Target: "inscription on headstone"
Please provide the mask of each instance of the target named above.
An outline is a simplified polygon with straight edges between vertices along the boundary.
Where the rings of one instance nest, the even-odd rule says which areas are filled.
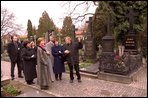
[[[125,45],[126,49],[135,49],[136,47],[136,42],[135,44],[136,40],[135,37],[129,36],[126,37]]]

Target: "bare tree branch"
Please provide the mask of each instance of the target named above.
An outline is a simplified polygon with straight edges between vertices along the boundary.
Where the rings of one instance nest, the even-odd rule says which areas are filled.
[[[87,2],[88,1],[84,1],[84,2],[77,4],[74,8],[69,14],[69,16],[71,16],[78,6]]]
[[[69,11],[69,14],[67,16],[70,16],[74,20],[74,23],[77,23],[77,22],[83,22],[84,19],[86,19],[86,17],[87,15],[94,15],[93,13],[90,12],[88,12],[89,8],[92,6],[92,4],[96,4],[96,3],[94,3],[94,1],[81,1],[81,2],[76,2],[76,4],[73,5],[72,2],[71,3],[72,5],[70,5],[70,3],[67,2],[67,4],[69,4],[70,7],[69,7],[69,10],[72,8],[72,10],[71,11]],[[84,11],[83,13],[74,13],[78,9],[78,7],[82,6],[82,8],[86,9]],[[65,4],[66,4],[66,3]],[[95,5],[94,5],[95,6]],[[73,7],[72,7],[73,6]],[[73,18],[74,17],[74,18]]]
[[[94,13],[86,13],[86,14],[79,16],[75,18],[71,18],[75,20],[76,20],[83,17],[85,18],[85,16],[90,15],[94,15]]]
[[[19,25],[15,23],[15,18],[14,14],[9,12],[6,8],[2,8],[1,11],[1,37],[4,35],[14,33],[22,29],[23,28]]]
[[[64,7],[66,5],[70,5],[71,1],[62,1],[61,6],[62,7]],[[65,4],[62,4],[63,3]]]

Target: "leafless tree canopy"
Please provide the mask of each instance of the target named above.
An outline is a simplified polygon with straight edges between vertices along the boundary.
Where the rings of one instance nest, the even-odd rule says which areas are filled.
[[[72,19],[76,22],[74,23],[81,22],[85,19],[86,19],[86,16],[90,15],[94,15],[94,13],[90,13],[89,11],[89,13],[87,12],[88,10],[92,5],[93,4],[95,6],[99,6],[95,3],[97,2],[91,1],[74,1],[76,2],[72,1],[65,1],[64,3],[63,1],[61,5],[63,6],[61,7],[68,6],[67,10],[68,9],[67,17],[68,16],[72,17]],[[75,13],[75,11],[79,8],[84,8],[84,12],[80,14],[81,13]]]
[[[1,8],[1,37],[4,35],[9,34],[13,34],[20,30],[21,30],[21,26],[15,23],[15,18],[14,14],[9,12],[6,8]]]

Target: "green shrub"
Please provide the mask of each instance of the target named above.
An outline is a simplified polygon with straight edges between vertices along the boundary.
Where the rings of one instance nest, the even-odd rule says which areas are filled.
[[[15,95],[19,94],[19,92],[16,88],[11,85],[7,85],[3,87],[4,90],[9,93],[15,96]]]

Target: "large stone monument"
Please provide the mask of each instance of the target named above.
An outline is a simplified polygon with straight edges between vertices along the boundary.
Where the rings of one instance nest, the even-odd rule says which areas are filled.
[[[95,43],[94,36],[92,32],[92,17],[89,17],[89,21],[87,21],[88,25],[88,32],[86,33],[85,46],[85,53],[86,59],[90,59],[95,60],[96,58],[96,52]]]
[[[140,54],[138,54],[136,44],[136,34],[133,30],[134,19],[133,14],[133,9],[131,9],[130,8],[129,13],[127,16],[129,17],[129,22],[130,26],[128,34],[125,39],[125,48],[124,55],[122,56],[118,56],[118,58],[116,58],[116,56],[114,52],[113,51],[114,44],[114,40],[112,36],[111,37],[110,23],[110,19],[108,19],[107,30],[107,35],[102,38],[102,42],[103,50],[101,57],[99,68],[98,78],[101,79],[107,80],[120,82],[125,83],[131,83],[133,80],[134,75],[136,75],[135,73],[137,72],[142,63],[142,58]]]
[[[114,39],[111,33],[111,27],[110,29],[111,25],[112,22],[110,21],[110,17],[108,17],[106,24],[107,22],[107,33],[102,39],[102,47],[103,49],[100,61],[99,70],[104,72],[108,72],[112,71],[113,68],[112,68],[114,64],[114,56],[115,58],[114,49]]]

